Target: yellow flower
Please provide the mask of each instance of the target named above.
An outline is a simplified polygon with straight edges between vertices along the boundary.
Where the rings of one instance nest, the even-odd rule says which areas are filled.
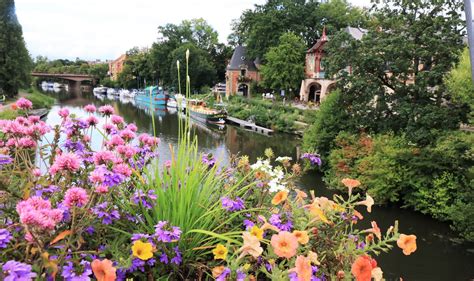
[[[212,251],[214,255],[214,259],[220,259],[225,260],[227,256],[228,252],[227,248],[223,245],[222,244],[218,244]]]
[[[250,234],[256,237],[260,240],[264,239],[263,238],[263,233],[264,231],[257,226],[255,225],[251,228],[250,233]]]
[[[309,242],[309,237],[307,233],[307,231],[300,231],[294,230],[293,233],[297,239],[298,242],[303,245]]]
[[[153,257],[153,247],[151,243],[145,243],[139,240],[138,240],[133,243],[132,250],[133,256],[134,256],[142,260],[147,260]]]

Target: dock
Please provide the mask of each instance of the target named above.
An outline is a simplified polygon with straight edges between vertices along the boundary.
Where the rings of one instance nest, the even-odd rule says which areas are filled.
[[[274,130],[270,129],[256,125],[257,124],[253,123],[247,121],[232,117],[228,116],[226,120],[230,123],[236,124],[245,129],[257,132],[262,134],[269,135],[273,134]]]
[[[49,113],[49,109],[43,108],[39,108],[41,109],[36,109],[29,111],[29,115],[39,116],[41,119],[45,117]]]

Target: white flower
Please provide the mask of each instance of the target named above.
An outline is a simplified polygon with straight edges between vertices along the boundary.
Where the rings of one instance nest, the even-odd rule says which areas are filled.
[[[282,191],[288,191],[287,187],[283,184],[279,183],[277,179],[273,179],[268,183],[269,189],[269,191],[273,193],[275,192]]]
[[[282,157],[277,157],[275,161],[279,162],[292,161],[292,157],[284,156]]]

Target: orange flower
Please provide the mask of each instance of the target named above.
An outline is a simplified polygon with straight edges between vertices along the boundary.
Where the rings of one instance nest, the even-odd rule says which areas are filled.
[[[295,268],[290,269],[290,272],[296,272],[297,274],[298,281],[310,281],[312,276],[312,270],[311,263],[309,259],[301,255],[296,258],[295,264]]]
[[[224,266],[217,266],[212,269],[212,274],[214,278],[216,278],[221,275],[225,268]]]
[[[362,201],[356,203],[356,205],[365,205],[367,207],[367,211],[370,213],[371,213],[371,209],[374,204],[374,199],[368,194],[366,194],[366,199]]]
[[[113,266],[112,261],[105,259],[101,261],[97,259],[95,259],[91,264],[92,270],[94,274],[98,281],[115,281],[116,279],[116,270]]]
[[[305,192],[298,189],[295,189],[296,195],[296,200],[294,200],[298,203],[299,203],[303,204],[305,200],[308,196]]]
[[[271,202],[273,205],[277,205],[286,200],[287,198],[288,192],[286,191],[279,191],[273,198]]]
[[[12,104],[11,105],[11,109],[13,110],[17,110],[18,108],[18,106],[14,103]]]
[[[352,191],[352,189],[361,185],[360,181],[353,179],[345,178],[340,181],[349,189],[349,195],[351,195]]]
[[[298,245],[297,238],[293,234],[286,231],[283,231],[278,234],[274,234],[271,239],[271,244],[276,255],[280,257],[290,258],[294,256],[296,252]]]
[[[307,231],[298,231],[294,230],[293,233],[297,239],[298,242],[303,245],[309,242],[309,237],[307,233]]]
[[[238,257],[240,258],[248,254],[256,258],[260,256],[263,252],[263,248],[260,246],[260,242],[258,238],[248,232],[243,232],[242,236],[244,241],[243,246],[238,250],[242,252],[240,256]]]
[[[402,249],[404,254],[406,255],[410,255],[412,253],[416,251],[417,247],[416,242],[416,238],[418,238],[414,235],[410,235],[400,234],[400,236],[398,240],[397,241],[397,245]]]
[[[381,237],[381,231],[376,222],[374,221],[372,221],[371,224],[372,228],[366,230],[363,232],[368,232],[373,233],[380,241]]]
[[[363,220],[364,217],[363,217],[361,213],[355,210],[354,209],[354,214],[359,220]]]
[[[356,281],[370,281],[371,279],[372,273],[372,269],[376,267],[376,261],[372,259],[368,256],[364,255],[363,256],[359,256],[354,262],[352,265],[351,270],[352,273],[356,279]]]

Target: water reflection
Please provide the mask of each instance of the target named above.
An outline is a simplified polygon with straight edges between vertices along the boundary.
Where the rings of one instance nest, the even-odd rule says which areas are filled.
[[[447,224],[441,223],[423,215],[402,209],[398,205],[389,207],[374,207],[372,215],[366,215],[365,220],[357,226],[366,229],[371,220],[377,221],[381,229],[386,229],[396,220],[400,220],[400,226],[404,233],[417,235],[418,250],[410,256],[404,256],[400,249],[395,249],[388,254],[382,254],[377,260],[384,271],[384,277],[388,280],[398,280],[399,276],[406,280],[469,280],[474,278],[474,246],[470,244],[455,244],[450,239],[454,236]],[[193,134],[197,137],[200,151],[214,154],[226,164],[232,154],[248,155],[252,161],[263,154],[264,149],[269,147],[273,149],[276,155],[296,157],[299,140],[294,136],[283,134],[276,134],[271,137],[254,133],[231,126],[221,128],[200,123],[192,120]],[[61,96],[59,105],[53,107],[47,118],[50,125],[58,124],[62,121],[57,115],[60,106],[69,108],[71,112],[79,116],[87,115],[80,107],[92,103],[98,107],[105,104],[111,104],[115,109],[116,113],[121,115],[126,122],[136,124],[140,132],[147,132],[152,133],[153,129],[151,117],[152,112],[134,106],[134,101],[128,100],[122,100],[105,96],[95,97],[91,94],[83,93],[75,96],[67,95]],[[159,149],[161,162],[170,159],[169,144],[176,145],[178,140],[178,119],[180,115],[175,111],[168,111],[165,107],[154,111],[156,134],[161,140]],[[314,189],[317,196],[332,196],[333,192],[325,187],[320,174],[313,172],[303,176],[298,184],[307,189]],[[94,136],[96,140],[95,149],[100,148],[101,136]]]

